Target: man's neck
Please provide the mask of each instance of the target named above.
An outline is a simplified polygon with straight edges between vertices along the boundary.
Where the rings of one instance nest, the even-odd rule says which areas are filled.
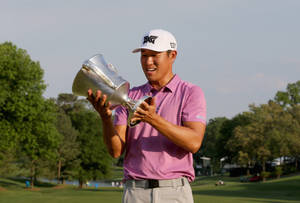
[[[158,91],[162,89],[164,87],[172,80],[175,75],[175,74],[172,73],[169,77],[166,77],[163,81],[151,82],[150,83],[152,87]]]

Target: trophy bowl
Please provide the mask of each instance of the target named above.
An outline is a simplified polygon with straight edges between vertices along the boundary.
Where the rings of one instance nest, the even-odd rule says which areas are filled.
[[[120,105],[124,106],[128,110],[129,114],[128,119],[128,127],[134,127],[141,121],[131,122],[133,115],[139,105],[144,101],[149,102],[151,98],[150,96],[146,96],[136,101],[128,97],[128,93],[130,84],[120,76],[119,76],[115,67],[111,64],[106,62],[102,54],[97,54],[87,60],[83,63],[81,68],[77,74],[73,82],[72,89],[73,94],[77,96],[81,96],[88,97],[88,90],[91,89],[95,94],[97,90],[101,90],[103,94],[107,95],[107,101],[111,102],[113,108]]]

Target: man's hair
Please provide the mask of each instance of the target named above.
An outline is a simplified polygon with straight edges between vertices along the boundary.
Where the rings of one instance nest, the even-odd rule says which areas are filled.
[[[168,57],[170,54],[170,53],[174,50],[167,50]]]

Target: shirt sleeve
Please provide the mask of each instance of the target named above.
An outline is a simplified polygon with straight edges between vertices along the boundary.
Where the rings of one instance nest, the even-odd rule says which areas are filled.
[[[206,124],[206,101],[204,95],[204,94],[201,88],[197,86],[193,86],[190,88],[189,95],[185,102],[182,113],[182,120],[185,121],[196,121],[201,122],[204,124]]]
[[[115,112],[114,121],[114,125],[127,125],[127,120],[128,116],[127,109],[125,107],[121,106],[120,106],[116,108]]]

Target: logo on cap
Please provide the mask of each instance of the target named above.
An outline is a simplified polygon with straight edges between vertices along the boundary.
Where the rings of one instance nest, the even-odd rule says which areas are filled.
[[[152,36],[146,36],[145,35],[143,44],[147,43],[148,42],[154,44],[156,39],[158,38],[158,36],[154,36],[150,35]]]
[[[171,42],[170,44],[171,48],[176,48],[176,43]]]

